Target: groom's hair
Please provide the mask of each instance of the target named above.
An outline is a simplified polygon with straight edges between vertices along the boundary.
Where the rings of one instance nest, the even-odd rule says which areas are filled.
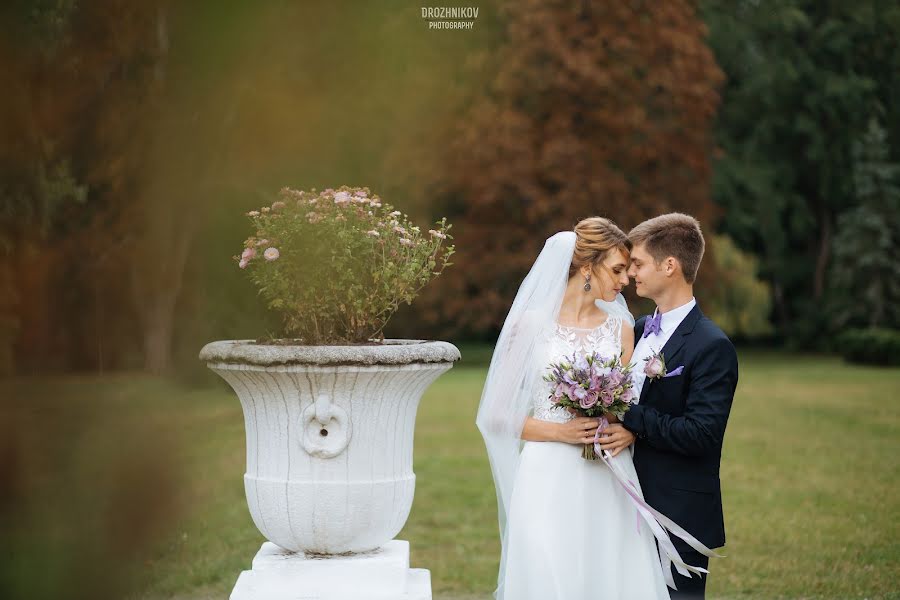
[[[696,278],[705,248],[704,238],[698,221],[692,216],[681,213],[668,213],[646,220],[632,229],[628,236],[633,246],[643,245],[658,265],[670,255],[679,261],[686,282],[692,284]]]

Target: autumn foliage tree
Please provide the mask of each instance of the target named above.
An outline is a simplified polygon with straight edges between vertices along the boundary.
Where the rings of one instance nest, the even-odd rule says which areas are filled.
[[[666,211],[689,212],[710,228],[714,217],[710,194],[711,124],[717,108],[723,76],[705,42],[707,31],[691,1],[643,2],[524,0],[502,4],[500,15],[507,25],[500,41],[481,63],[486,84],[477,90],[460,122],[439,190],[457,225],[457,263],[419,306],[441,308],[428,316],[435,321],[453,324],[449,333],[491,334],[499,328],[519,283],[550,233],[571,228],[581,218],[594,215],[608,216],[626,230],[644,219]],[[709,272],[711,261],[706,261],[700,273]]]
[[[209,106],[204,96],[204,71],[186,60],[192,50],[182,30],[179,51],[172,48],[173,29],[184,25],[186,8],[176,12],[168,0],[134,3],[121,0],[100,0],[82,5],[70,0],[59,2],[17,2],[0,10],[0,28],[10,34],[0,46],[6,94],[0,107],[0,126],[5,144],[0,145],[0,250],[4,259],[0,277],[0,372],[93,367],[99,370],[135,366],[123,357],[140,356],[145,369],[156,374],[170,370],[177,304],[182,294],[188,257],[213,180],[220,180],[221,139],[234,103],[231,97]]]
[[[4,143],[0,147],[0,239],[4,263],[0,324],[0,370],[12,371],[11,346],[15,340],[20,369],[48,368],[72,355],[77,362],[103,351],[94,331],[127,323],[131,315],[117,310],[122,321],[102,323],[103,298],[110,307],[130,304],[117,285],[128,267],[122,207],[134,194],[134,176],[143,163],[141,122],[147,105],[155,60],[156,19],[165,2],[135,4],[113,0],[90,3],[83,7],[71,0],[58,2],[13,2],[0,9],[0,26],[5,34],[0,49],[4,88],[0,124]]]

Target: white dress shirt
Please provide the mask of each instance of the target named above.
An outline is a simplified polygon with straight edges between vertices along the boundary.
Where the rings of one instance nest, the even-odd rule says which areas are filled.
[[[635,364],[632,374],[634,391],[639,399],[646,377],[643,372],[645,360],[662,349],[675,330],[697,303],[693,296],[690,301],[669,311],[662,313],[660,329],[660,333],[653,333],[645,337],[639,332],[631,362]],[[659,311],[657,307],[654,316]]]

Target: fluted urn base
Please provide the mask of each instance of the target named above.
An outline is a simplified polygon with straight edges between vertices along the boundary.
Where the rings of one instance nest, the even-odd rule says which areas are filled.
[[[291,552],[322,554],[368,552],[385,546],[403,527],[410,512],[415,486],[412,457],[415,417],[419,401],[425,389],[460,357],[457,347],[443,341],[387,340],[382,344],[350,346],[290,346],[262,345],[246,340],[207,343],[199,356],[234,389],[242,405],[247,437],[247,465],[244,482],[250,513],[258,529],[270,542]]]

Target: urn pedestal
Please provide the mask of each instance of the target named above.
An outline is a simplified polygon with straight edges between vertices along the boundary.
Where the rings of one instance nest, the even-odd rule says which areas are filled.
[[[408,543],[393,539],[406,523],[414,496],[415,478],[412,467],[413,432],[418,404],[425,389],[460,357],[458,349],[450,343],[413,340],[386,340],[381,344],[350,346],[293,346],[259,345],[248,340],[216,341],[204,346],[199,356],[235,390],[242,405],[246,428],[247,466],[244,481],[249,510],[256,527],[271,544],[263,544],[253,563],[253,570],[242,573],[232,598],[276,598],[274,587],[261,596],[242,591],[266,585],[283,586],[284,598],[335,600],[346,597],[338,581],[357,582],[353,598],[407,598],[398,594],[402,588],[413,591],[409,598],[430,597],[429,575],[408,569]],[[427,583],[427,597],[415,591]],[[381,569],[385,572],[381,579],[371,574]]]
[[[407,541],[393,540],[372,552],[325,558],[288,552],[269,542],[263,544],[252,563],[252,570],[242,572],[229,600],[359,600],[432,600],[429,570],[409,568],[409,546]]]

